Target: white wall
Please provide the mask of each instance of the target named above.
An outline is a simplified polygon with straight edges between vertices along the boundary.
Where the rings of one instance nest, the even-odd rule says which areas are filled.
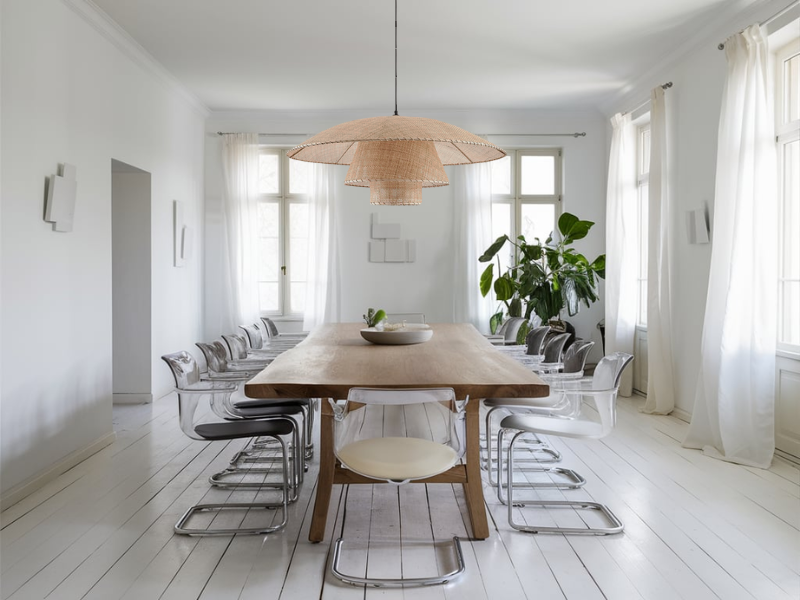
[[[784,0],[777,0],[760,6],[756,11],[740,14],[682,47],[690,49],[667,66],[642,75],[639,85],[606,108],[609,116],[615,112],[628,110],[648,97],[652,87],[672,80],[673,86],[669,91],[675,101],[677,163],[670,180],[674,189],[673,228],[673,354],[676,382],[676,406],[679,415],[686,417],[692,412],[696,382],[699,370],[700,350],[712,244],[689,245],[686,234],[685,211],[706,206],[713,217],[717,137],[726,68],[724,52],[718,50],[717,45],[733,33],[755,22],[763,21],[788,3]]]
[[[423,190],[423,205],[411,207],[371,206],[367,189],[343,186],[346,167],[339,167],[338,237],[341,244],[342,280],[342,318],[346,321],[360,321],[367,307],[382,307],[388,312],[425,312],[428,322],[452,322],[453,242],[453,195],[451,186]],[[578,244],[578,248],[593,259],[604,247],[606,120],[596,112],[558,113],[535,111],[408,111],[403,114],[440,119],[481,135],[503,133],[588,132],[585,138],[563,137],[516,138],[490,135],[492,141],[506,147],[561,147],[564,151],[564,210],[597,223],[589,237]],[[212,114],[207,123],[206,157],[207,261],[208,296],[206,337],[219,336],[214,317],[216,268],[214,264],[218,250],[214,240],[219,238],[218,214],[223,185],[220,163],[221,142],[214,131],[312,134],[344,121],[378,115],[369,111],[332,111],[327,113],[311,112],[253,112]],[[382,222],[400,223],[403,237],[417,240],[417,259],[415,263],[369,263],[367,247],[370,237],[370,214],[378,211]],[[599,334],[594,327],[604,314],[604,305],[600,302],[571,319],[581,336],[597,340],[599,353]],[[303,140],[301,136],[264,138],[264,142],[292,145]],[[447,167],[448,176],[459,167]]]
[[[114,158],[152,173],[152,340],[153,388],[156,395],[170,390],[170,375],[157,356],[187,347],[200,336],[202,263],[198,257],[184,269],[172,268],[172,199],[185,201],[187,223],[201,233],[203,171],[204,113],[162,75],[80,0],[4,0],[2,7],[2,332],[2,489],[4,493],[93,445],[107,441],[112,431],[111,414],[112,379],[111,162]],[[42,220],[45,177],[55,172],[60,161],[77,165],[78,192],[73,233],[57,233]]]

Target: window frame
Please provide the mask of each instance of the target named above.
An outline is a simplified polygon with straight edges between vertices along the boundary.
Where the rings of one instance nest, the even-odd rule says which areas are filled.
[[[511,159],[510,189],[508,194],[497,194],[492,191],[492,204],[507,204],[511,206],[510,219],[506,229],[512,235],[514,240],[521,234],[522,208],[524,204],[545,205],[552,205],[554,209],[553,231],[557,228],[557,224],[562,212],[563,190],[563,149],[559,147],[550,147],[546,148],[503,148]],[[522,182],[521,164],[523,156],[554,156],[554,193],[546,195],[521,194]]]
[[[800,40],[795,39],[774,51],[775,99],[775,116],[778,210],[778,242],[779,246],[777,292],[778,310],[776,347],[779,352],[800,357],[800,343],[794,344],[782,341],[780,337],[783,330],[783,323],[789,309],[784,306],[784,287],[786,283],[797,283],[800,279],[785,277],[784,262],[786,256],[784,229],[781,225],[788,200],[785,189],[784,156],[785,149],[789,144],[800,140],[800,118],[790,121],[785,116],[787,90],[783,66],[785,62],[796,56],[800,56]]]
[[[260,316],[277,317],[281,320],[303,320],[303,311],[293,310],[291,303],[291,242],[290,234],[291,228],[290,209],[292,204],[308,204],[308,194],[291,193],[291,159],[286,155],[290,147],[279,147],[261,144],[259,148],[259,155],[266,154],[277,155],[279,159],[279,167],[278,172],[279,184],[277,193],[258,193],[258,202],[278,203],[279,208],[278,213],[280,217],[278,246],[279,250],[278,301],[279,307],[277,311],[268,311],[259,309]]]

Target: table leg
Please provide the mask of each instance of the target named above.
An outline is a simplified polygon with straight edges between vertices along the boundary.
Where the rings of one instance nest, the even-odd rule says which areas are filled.
[[[485,539],[489,537],[489,529],[484,499],[480,466],[480,399],[471,399],[466,408],[466,464],[467,482],[463,485],[468,507],[474,539]]]
[[[335,456],[333,450],[333,421],[332,410],[328,402],[322,398],[320,416],[319,471],[315,502],[309,534],[309,542],[319,542],[323,541],[325,533],[327,516],[334,478],[335,462]]]

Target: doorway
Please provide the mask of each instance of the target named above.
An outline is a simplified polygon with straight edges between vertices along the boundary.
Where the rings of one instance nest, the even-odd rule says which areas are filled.
[[[152,387],[151,280],[151,174],[126,163],[112,159],[112,270],[113,400],[115,404],[148,403],[153,401]]]

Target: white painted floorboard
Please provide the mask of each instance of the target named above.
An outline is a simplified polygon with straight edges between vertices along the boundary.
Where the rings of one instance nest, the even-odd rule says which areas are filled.
[[[507,525],[507,508],[498,502],[493,487],[484,482],[491,538],[472,543],[463,491],[456,485],[334,486],[325,542],[313,545],[307,541],[317,473],[313,459],[296,503],[290,505],[288,525],[282,532],[265,536],[187,537],[174,535],[171,527],[188,506],[203,501],[245,502],[257,497],[255,492],[211,489],[206,479],[223,468],[242,442],[194,442],[180,434],[175,398],[171,395],[151,405],[114,407],[117,440],[112,444],[0,514],[0,598],[12,600],[73,599],[102,600],[286,600],[411,599],[415,600],[616,599],[625,600],[720,599],[797,600],[800,596],[800,469],[779,458],[767,471],[718,461],[679,446],[688,426],[676,418],[640,414],[641,399],[620,399],[617,430],[603,441],[549,439],[564,456],[562,463],[587,477],[587,486],[582,490],[526,492],[543,499],[592,499],[608,504],[627,527],[621,536],[595,537],[523,534]],[[407,589],[366,589],[342,584],[329,573],[333,541],[342,534],[347,542],[341,568],[350,573],[390,577],[419,577],[452,569],[451,538],[461,537],[467,570],[461,578],[444,586]],[[571,511],[514,508],[518,521],[575,524],[590,520]],[[205,520],[219,526],[275,519],[278,511],[228,512]],[[274,491],[263,491],[258,499],[276,498]]]

